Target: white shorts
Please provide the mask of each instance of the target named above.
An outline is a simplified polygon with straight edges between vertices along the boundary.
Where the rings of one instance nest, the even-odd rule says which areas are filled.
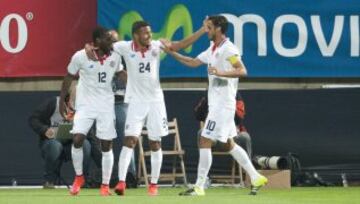
[[[226,143],[228,139],[233,137],[237,135],[237,132],[235,123],[234,119],[235,115],[235,110],[224,108],[209,108],[209,112],[205,122],[205,124],[201,134],[201,136],[205,137],[214,141],[219,141],[223,143]]]
[[[71,131],[72,134],[80,134],[87,135],[87,134],[95,121],[96,123],[96,135],[99,139],[104,140],[111,140],[117,137],[116,131],[115,128],[115,113],[113,112],[100,112],[91,110],[91,111],[84,108],[76,111],[75,114],[74,119],[74,123],[73,127]]]
[[[164,101],[159,102],[130,102],[129,105],[125,125],[125,136],[134,136],[139,137],[143,128],[144,123],[147,129],[149,139],[155,141],[161,141],[161,137],[168,135],[167,115]]]

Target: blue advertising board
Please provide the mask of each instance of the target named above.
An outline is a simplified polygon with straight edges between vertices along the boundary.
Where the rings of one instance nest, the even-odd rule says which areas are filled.
[[[142,19],[147,21],[151,24],[154,35],[154,39],[162,37],[176,41],[188,36],[200,27],[205,16],[209,15],[222,14],[228,19],[230,26],[227,34],[239,49],[244,63],[248,70],[249,77],[360,77],[360,30],[359,26],[360,4],[358,0],[349,0],[345,1],[337,0],[320,0],[316,1],[310,0],[276,0],[272,1],[264,0],[213,0],[209,1],[193,0],[169,0],[165,1],[159,0],[134,0],[130,1],[110,0],[98,0],[98,24],[118,30],[125,39],[131,39],[131,26],[134,21]],[[197,69],[191,69],[187,68],[168,56],[163,57],[160,74],[164,78],[193,77],[207,77],[206,66]],[[181,52],[187,55],[195,57],[209,46],[208,36],[203,36],[191,47]]]

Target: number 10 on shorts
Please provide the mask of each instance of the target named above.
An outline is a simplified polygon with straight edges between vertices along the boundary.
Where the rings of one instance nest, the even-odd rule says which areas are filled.
[[[208,122],[206,126],[206,129],[210,131],[213,131],[216,125],[216,122],[211,120],[208,120]]]

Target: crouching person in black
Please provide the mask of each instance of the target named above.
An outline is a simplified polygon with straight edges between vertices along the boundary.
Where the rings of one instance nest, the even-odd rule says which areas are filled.
[[[41,155],[44,160],[44,181],[43,188],[49,189],[54,188],[54,184],[61,179],[60,174],[61,165],[65,161],[71,160],[71,152],[72,138],[64,139],[56,138],[56,131],[59,124],[64,122],[62,117],[59,111],[59,97],[51,97],[38,106],[29,118],[29,123],[31,127],[39,136],[39,146],[41,151]],[[88,173],[89,164],[90,160],[91,146],[88,140],[85,140],[83,145],[84,149],[84,174]],[[70,94],[66,98],[66,103],[68,116],[68,120],[71,121],[74,112],[71,108],[69,100]]]

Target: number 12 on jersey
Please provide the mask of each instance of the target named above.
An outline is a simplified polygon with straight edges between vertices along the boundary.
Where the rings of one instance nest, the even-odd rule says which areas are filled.
[[[144,73],[146,71],[150,73],[150,62],[149,62],[145,65],[146,64],[142,62],[140,63],[139,64],[139,71],[140,73]]]
[[[98,82],[101,83],[106,83],[106,72],[99,72],[98,75]]]

